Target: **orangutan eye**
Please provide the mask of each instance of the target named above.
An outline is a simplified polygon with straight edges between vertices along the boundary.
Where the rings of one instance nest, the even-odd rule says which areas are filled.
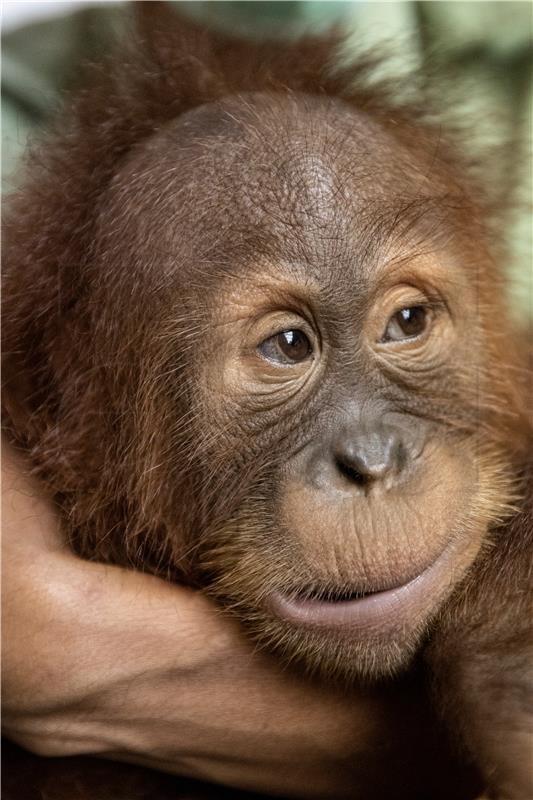
[[[388,322],[382,341],[386,342],[393,341],[401,341],[406,339],[415,338],[424,332],[428,324],[428,309],[421,305],[403,308],[394,314]]]
[[[301,362],[310,357],[313,351],[309,338],[301,330],[291,329],[282,332],[270,337],[261,343],[258,348],[260,355],[271,361],[286,365],[295,364]]]

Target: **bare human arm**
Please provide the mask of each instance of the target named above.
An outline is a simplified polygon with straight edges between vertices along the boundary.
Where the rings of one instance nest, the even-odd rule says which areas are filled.
[[[63,543],[55,510],[24,472],[24,464],[4,445],[3,490],[3,573],[4,731],[9,737],[38,754],[56,756],[87,753],[131,761],[175,773],[262,791],[315,795],[349,793],[358,749],[366,750],[376,734],[377,715],[370,716],[369,701],[362,699],[354,710],[342,695],[312,687],[278,668],[270,659],[255,652],[233,622],[224,617],[200,594],[140,573],[83,561],[74,556]]]
[[[89,754],[138,764],[172,773],[265,793],[308,798],[412,798],[421,787],[434,787],[434,798],[459,796],[455,788],[461,783],[419,690],[408,681],[389,690],[343,692],[310,683],[254,649],[233,621],[224,616],[201,594],[134,571],[82,561],[71,553],[62,539],[57,513],[40,488],[26,475],[24,463],[4,444],[2,493],[3,515],[2,607],[3,623],[3,725],[6,736],[39,755],[54,756]]]

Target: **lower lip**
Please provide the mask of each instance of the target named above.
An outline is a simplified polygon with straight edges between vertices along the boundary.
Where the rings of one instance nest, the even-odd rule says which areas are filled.
[[[443,561],[448,560],[446,550],[427,569],[411,580],[400,586],[352,600],[332,602],[286,596],[279,592],[273,593],[269,599],[269,607],[276,617],[293,624],[310,627],[317,627],[350,631],[364,631],[383,635],[390,631],[398,629],[416,620],[425,615],[423,610],[429,610],[436,605],[445,583],[439,578],[442,571]]]

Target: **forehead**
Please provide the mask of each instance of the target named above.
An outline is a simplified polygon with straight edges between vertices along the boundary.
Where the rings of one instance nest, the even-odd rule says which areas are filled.
[[[111,193],[117,206],[129,191],[128,205],[143,243],[151,240],[156,229],[159,242],[193,260],[215,259],[218,269],[261,255],[263,261],[283,263],[285,268],[321,280],[325,272],[370,269],[379,250],[381,259],[403,229],[403,244],[418,247],[440,227],[435,223],[443,212],[440,200],[448,190],[445,178],[432,169],[423,152],[415,154],[372,118],[339,99],[297,94],[254,94],[231,96],[183,114],[140,146],[120,172]]]

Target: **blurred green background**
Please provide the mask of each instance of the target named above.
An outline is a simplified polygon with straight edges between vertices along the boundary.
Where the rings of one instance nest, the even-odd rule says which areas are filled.
[[[468,146],[474,155],[488,158],[488,143],[502,146],[485,166],[494,188],[513,194],[513,204],[502,222],[507,246],[511,306],[522,316],[533,320],[533,175],[531,153],[533,98],[533,5],[529,2],[463,2],[430,0],[426,2],[346,2],[311,0],[268,2],[198,1],[173,3],[183,12],[212,25],[253,38],[291,36],[324,29],[336,23],[348,34],[347,48],[350,53],[369,49],[388,54],[382,70],[402,79],[407,88],[415,70],[426,65],[449,76],[441,91],[444,110],[464,118],[469,126]],[[2,187],[4,194],[16,187],[21,156],[32,132],[43,125],[59,104],[62,92],[76,76],[80,62],[105,52],[128,23],[131,10],[129,3],[25,3],[18,0],[3,3],[2,68]]]

